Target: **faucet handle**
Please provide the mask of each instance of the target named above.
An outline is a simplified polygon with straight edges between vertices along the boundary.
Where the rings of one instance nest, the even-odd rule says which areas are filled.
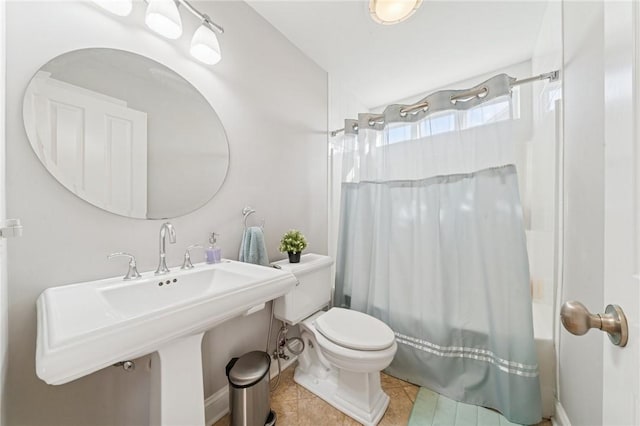
[[[194,248],[198,248],[202,249],[203,247],[202,245],[198,244],[194,244],[189,246],[185,250],[183,263],[180,269],[190,269],[194,268],[194,266],[191,261],[190,250]]]
[[[108,259],[111,259],[115,257],[129,257],[129,268],[126,274],[123,279],[126,280],[137,279],[143,277],[139,273],[137,269],[137,264],[134,256],[131,254],[123,252],[116,252],[108,255]]]

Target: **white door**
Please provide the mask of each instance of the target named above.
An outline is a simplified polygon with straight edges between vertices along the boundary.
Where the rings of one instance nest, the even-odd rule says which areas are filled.
[[[603,341],[603,425],[640,425],[640,358],[639,354],[640,334],[638,329],[640,297],[638,274],[640,234],[639,229],[640,195],[638,137],[640,129],[640,60],[637,56],[640,52],[640,19],[638,2],[610,2],[604,1],[605,63],[605,162],[604,297],[605,304],[619,304],[626,314],[629,327],[629,336],[627,346],[623,348],[612,345],[607,337]]]
[[[129,108],[127,102],[51,78],[48,72],[39,71],[27,89],[24,106],[25,129],[39,158],[60,183],[88,202],[112,212],[123,215],[144,218],[147,210],[147,117],[146,113]]]
[[[5,374],[8,358],[8,334],[7,269],[6,242],[0,237],[0,426],[5,425],[6,409],[3,405],[7,393],[5,389]],[[4,221],[6,212],[5,203],[5,111],[6,106],[5,103],[6,95],[5,78],[0,78],[0,221]],[[0,75],[5,76],[6,72],[5,53],[6,55],[5,26],[5,19],[6,15],[5,2],[0,1],[0,43]]]

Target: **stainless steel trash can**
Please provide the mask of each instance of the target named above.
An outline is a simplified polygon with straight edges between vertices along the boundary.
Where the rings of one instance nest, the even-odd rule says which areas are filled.
[[[253,351],[236,358],[232,358],[226,366],[226,373],[229,382],[230,426],[262,426],[268,424],[275,425],[275,413],[271,413],[270,406],[269,371],[271,360],[267,352]]]

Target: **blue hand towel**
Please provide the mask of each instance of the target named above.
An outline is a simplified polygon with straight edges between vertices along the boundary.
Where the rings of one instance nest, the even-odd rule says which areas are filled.
[[[268,266],[269,262],[262,228],[257,226],[245,228],[240,248],[239,257],[239,261],[267,266]]]

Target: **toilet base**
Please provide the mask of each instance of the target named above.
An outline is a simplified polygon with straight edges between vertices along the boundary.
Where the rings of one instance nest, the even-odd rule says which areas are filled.
[[[340,372],[333,367],[325,379],[319,379],[315,376],[304,371],[299,367],[295,369],[294,381],[345,414],[366,426],[375,426],[380,422],[389,404],[390,398],[380,389],[379,373],[358,373],[342,372],[342,377],[339,377]],[[357,389],[358,392],[350,393],[351,389]],[[362,388],[363,383],[370,383]],[[342,386],[337,385],[341,381]],[[358,404],[358,400],[364,401]]]

